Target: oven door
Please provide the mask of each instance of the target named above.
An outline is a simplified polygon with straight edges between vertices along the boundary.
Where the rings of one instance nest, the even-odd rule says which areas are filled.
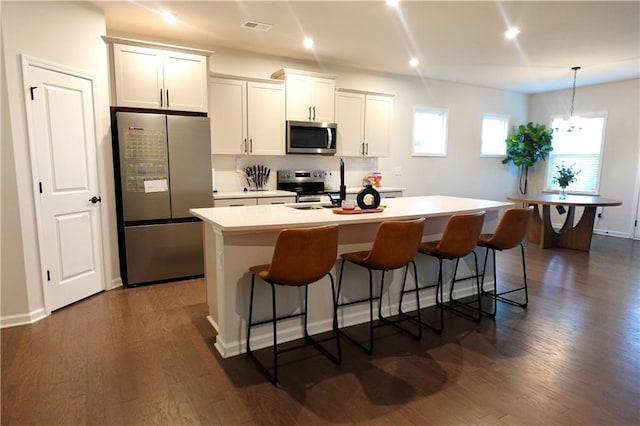
[[[292,154],[310,154],[333,155],[336,153],[336,135],[337,125],[334,123],[320,123],[292,121],[287,121],[287,153]]]

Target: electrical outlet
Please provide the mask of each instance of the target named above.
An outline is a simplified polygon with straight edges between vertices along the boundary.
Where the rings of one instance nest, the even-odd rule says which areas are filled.
[[[402,174],[402,168],[400,167],[396,167],[395,170],[395,176],[401,176]]]

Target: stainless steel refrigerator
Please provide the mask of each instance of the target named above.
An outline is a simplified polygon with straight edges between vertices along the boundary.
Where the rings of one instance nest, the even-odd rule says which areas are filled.
[[[211,207],[213,203],[212,191],[209,119],[205,116],[165,114],[161,113],[131,112],[114,109],[112,113],[112,129],[114,144],[114,167],[116,178],[116,199],[121,275],[124,285],[131,286],[202,276],[204,272],[203,245],[203,223],[188,213],[190,208]]]

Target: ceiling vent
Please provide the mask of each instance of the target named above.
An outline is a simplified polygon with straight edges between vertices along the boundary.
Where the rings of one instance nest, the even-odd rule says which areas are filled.
[[[249,29],[261,31],[268,31],[272,28],[272,24],[263,23],[255,21],[245,21],[242,25],[242,27]]]

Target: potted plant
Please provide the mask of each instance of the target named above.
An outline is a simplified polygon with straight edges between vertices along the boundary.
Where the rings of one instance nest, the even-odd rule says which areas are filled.
[[[580,170],[574,170],[573,168],[576,164],[572,164],[566,167],[563,161],[560,166],[556,166],[556,172],[552,180],[553,183],[557,183],[561,188],[560,193],[560,198],[562,199],[566,198],[566,189],[569,184],[576,181],[576,175],[582,171]]]
[[[507,148],[506,151],[507,157],[502,160],[502,164],[506,164],[510,162],[519,167],[519,189],[522,195],[527,194],[528,176],[529,167],[531,167],[538,162],[546,159],[548,155],[552,150],[553,129],[547,127],[543,124],[530,122],[525,125],[518,126],[518,131],[506,139]]]

